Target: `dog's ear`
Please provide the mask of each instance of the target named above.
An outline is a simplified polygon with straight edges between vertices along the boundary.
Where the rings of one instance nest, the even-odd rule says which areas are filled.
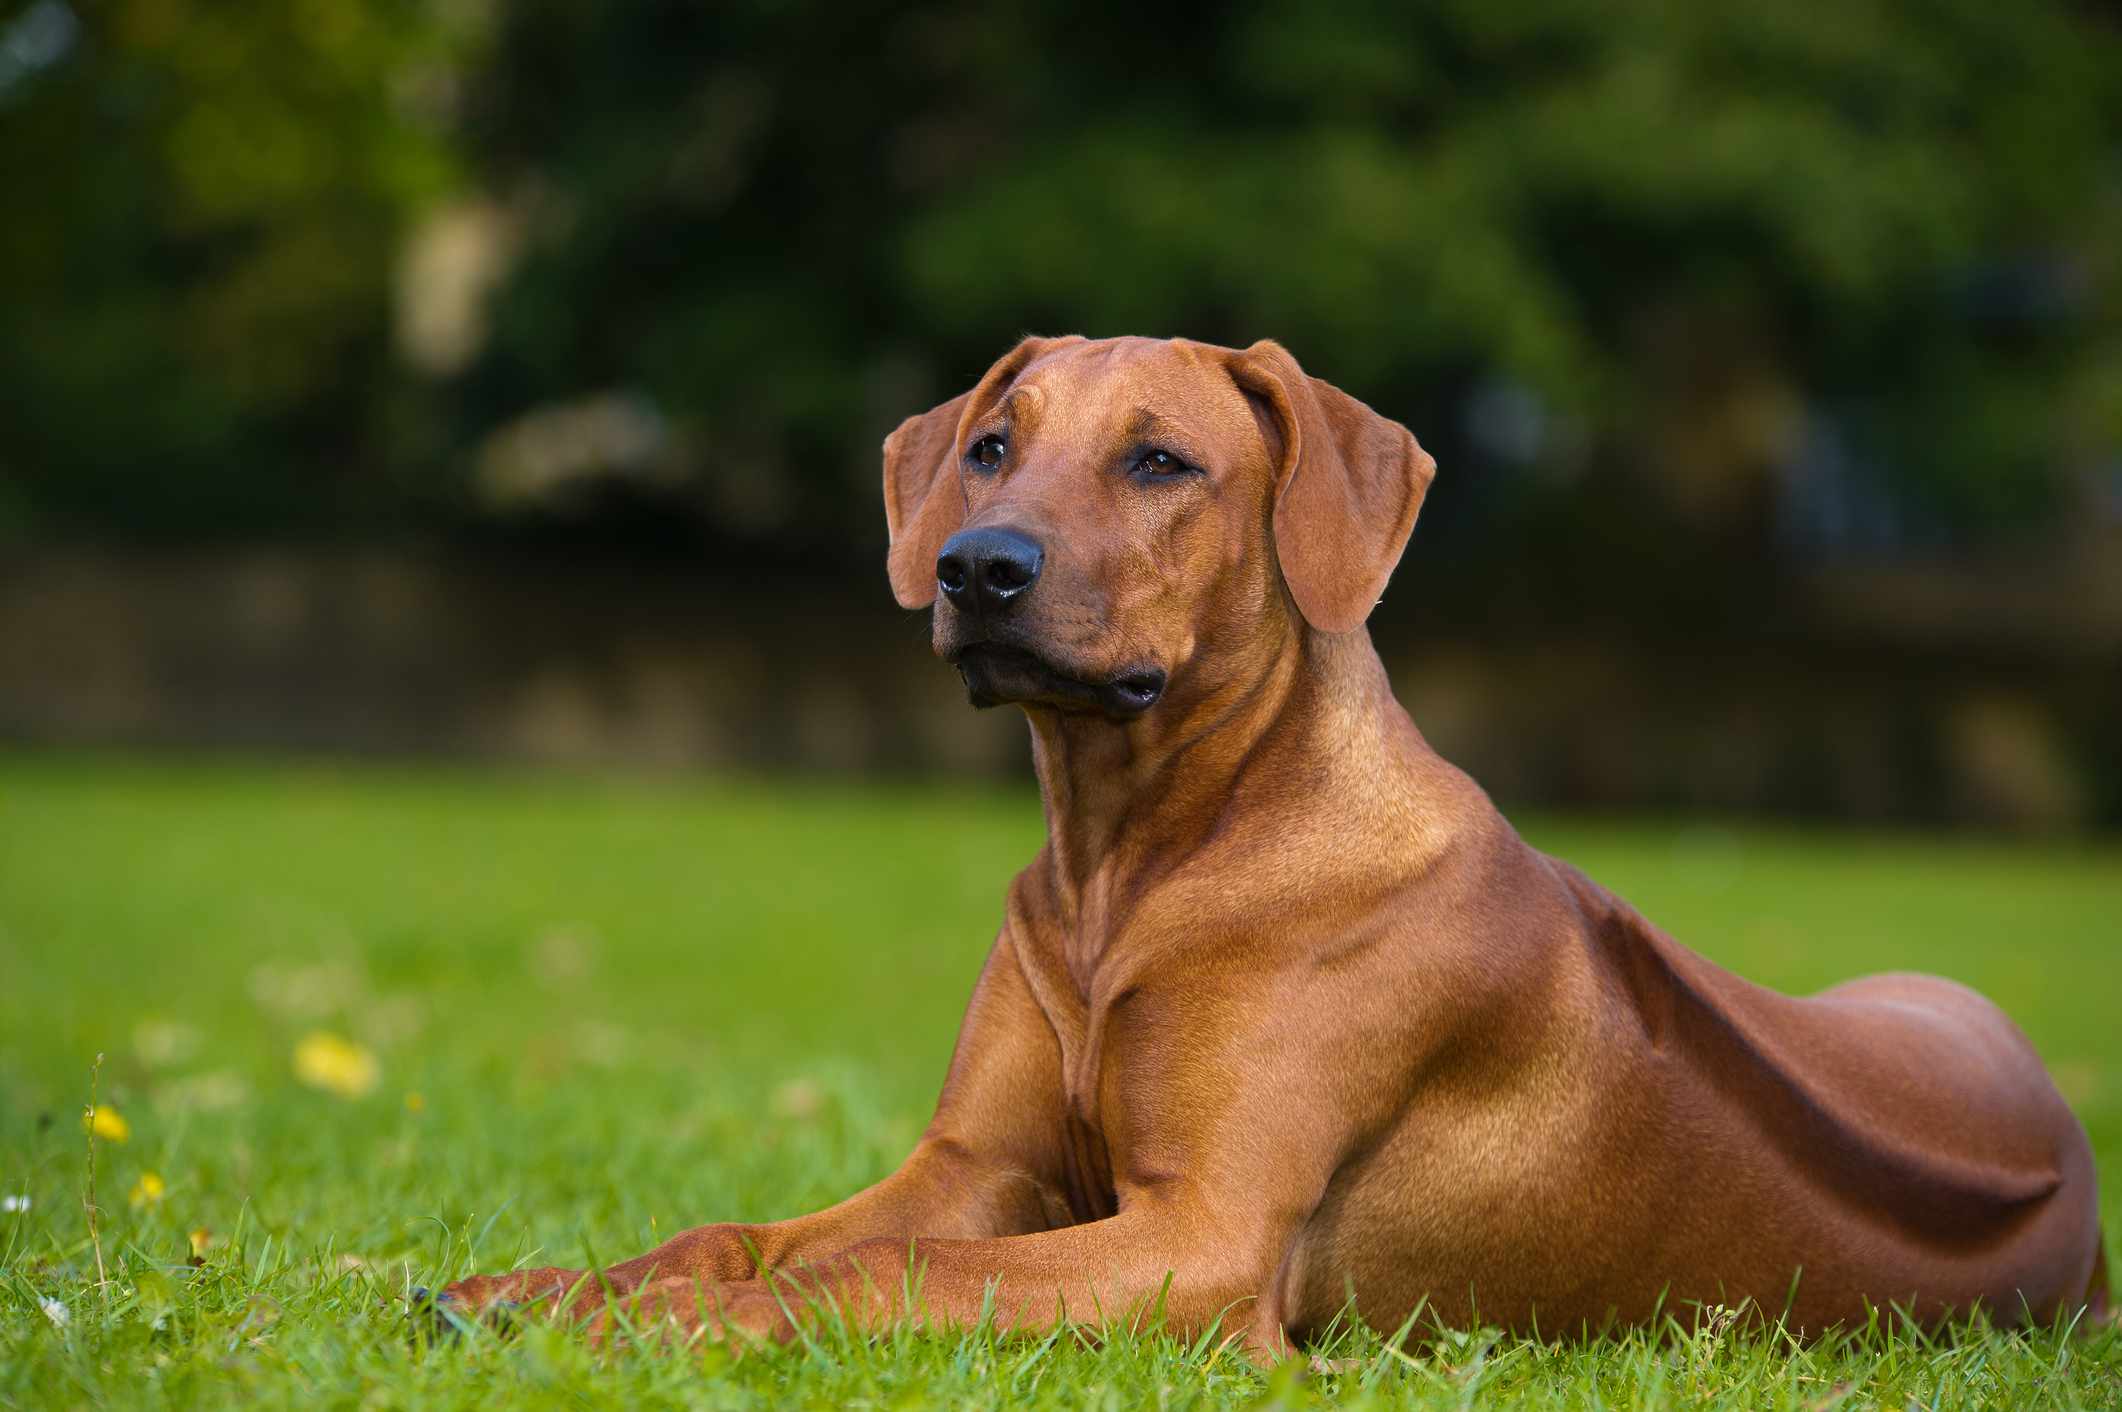
[[[1032,361],[1053,348],[1080,338],[1053,339],[1028,336],[993,366],[972,390],[902,422],[883,444],[883,488],[889,540],[887,568],[894,595],[903,608],[918,609],[931,605],[937,593],[935,563],[945,541],[962,525],[965,510],[964,489],[958,463],[963,448],[957,443],[968,416],[987,409]]]
[[[1407,429],[1323,381],[1306,375],[1286,349],[1264,339],[1233,360],[1232,376],[1260,409],[1269,428],[1269,454],[1279,453],[1271,526],[1282,576],[1306,622],[1327,633],[1348,632],[1365,622],[1402,555],[1436,465]]]
[[[916,610],[933,603],[937,590],[935,562],[943,544],[962,522],[964,510],[962,485],[955,468],[957,431],[970,395],[968,391],[928,411],[906,418],[883,444],[883,488],[889,540],[887,567],[893,593],[902,607]]]

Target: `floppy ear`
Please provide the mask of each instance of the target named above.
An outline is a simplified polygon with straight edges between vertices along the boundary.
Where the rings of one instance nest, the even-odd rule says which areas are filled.
[[[962,394],[927,412],[906,418],[883,444],[883,488],[889,540],[887,570],[894,594],[902,608],[917,609],[930,605],[937,593],[935,562],[943,544],[963,521],[964,504],[961,483],[955,467],[957,431],[971,393]]]
[[[1259,401],[1281,437],[1273,510],[1273,538],[1282,576],[1306,621],[1324,633],[1348,632],[1364,623],[1402,555],[1436,465],[1407,429],[1323,381],[1306,375],[1286,349],[1266,339],[1246,350],[1231,366],[1240,388]]]
[[[962,525],[965,507],[963,485],[958,466],[960,433],[970,412],[988,408],[1027,365],[1050,348],[1081,340],[1072,336],[1062,339],[1027,337],[989,369],[972,390],[902,422],[883,444],[883,488],[889,540],[887,570],[895,596],[902,607],[916,610],[933,604],[937,590],[935,563],[945,541]]]

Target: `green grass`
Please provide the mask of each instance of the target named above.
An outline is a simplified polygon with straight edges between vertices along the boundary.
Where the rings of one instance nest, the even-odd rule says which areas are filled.
[[[399,1297],[407,1287],[520,1262],[621,1258],[707,1218],[770,1219],[829,1202],[889,1170],[923,1122],[1007,878],[1036,847],[1041,823],[1029,792],[750,782],[622,783],[440,771],[0,757],[0,1190],[32,1204],[0,1216],[0,1405],[490,1406],[549,1400],[600,1406],[1203,1405],[1361,1401],[1383,1406],[2122,1406],[2122,1336],[1918,1338],[1891,1325],[1812,1347],[1716,1328],[1549,1348],[1473,1331],[1427,1331],[1404,1358],[1358,1330],[1332,1350],[1341,1372],[1271,1374],[1148,1328],[1101,1342],[901,1334],[867,1343],[838,1336],[737,1362],[587,1349],[549,1330],[423,1348],[408,1341]],[[1867,970],[1914,966],[1955,976],[1996,996],[2032,1033],[2089,1126],[2112,1184],[2122,1176],[2122,853],[1759,830],[1538,820],[1527,833],[1618,889],[1687,943],[1761,981],[1802,990]],[[356,1099],[303,1086],[290,1065],[297,1042],[318,1029],[348,1036],[378,1056],[379,1082]],[[99,1050],[103,1099],[130,1123],[129,1141],[99,1143],[96,1178],[108,1283],[99,1287],[85,1224],[82,1110]],[[133,1207],[127,1196],[150,1170],[165,1180],[162,1200]],[[189,1231],[212,1232],[202,1267],[187,1264]]]

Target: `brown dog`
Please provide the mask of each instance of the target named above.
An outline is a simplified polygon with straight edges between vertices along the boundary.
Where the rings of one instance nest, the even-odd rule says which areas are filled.
[[[462,1308],[565,1297],[601,1322],[607,1285],[683,1327],[783,1338],[818,1303],[871,1326],[914,1311],[969,1324],[988,1301],[1006,1325],[1122,1317],[1159,1298],[1170,1326],[1195,1332],[1217,1321],[1269,1355],[1353,1305],[1374,1328],[1395,1329],[1423,1299],[1441,1318],[1570,1333],[1701,1302],[1752,1303],[1812,1331],[1896,1302],[1927,1322],[1979,1307],[2001,1321],[2051,1320],[2103,1302],[2106,1285],[2089,1142],[2019,1030],[1982,997],[1943,979],[1886,974],[1793,1000],[1741,981],[1685,950],[1576,870],[1527,848],[1469,779],[1431,752],[1392,694],[1363,625],[1407,542],[1434,465],[1406,430],[1302,371],[1280,346],[1027,339],[966,394],[904,423],[884,444],[890,581],[904,606],[937,605],[933,639],[980,704],[1019,703],[1029,718],[1050,839],[1013,885],[930,1127],[898,1172],[832,1209],[770,1225],[701,1227],[587,1282],[578,1271],[538,1270],[459,1282],[444,1297]]]

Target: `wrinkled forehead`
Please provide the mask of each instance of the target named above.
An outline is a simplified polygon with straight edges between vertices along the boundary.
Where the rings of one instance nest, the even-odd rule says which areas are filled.
[[[1212,459],[1227,462],[1243,448],[1260,446],[1259,429],[1248,401],[1230,375],[1228,350],[1181,340],[1118,338],[1057,348],[1028,365],[993,410],[1021,434],[1042,444],[1065,442],[1091,452],[1126,441],[1156,442],[1205,464]]]

